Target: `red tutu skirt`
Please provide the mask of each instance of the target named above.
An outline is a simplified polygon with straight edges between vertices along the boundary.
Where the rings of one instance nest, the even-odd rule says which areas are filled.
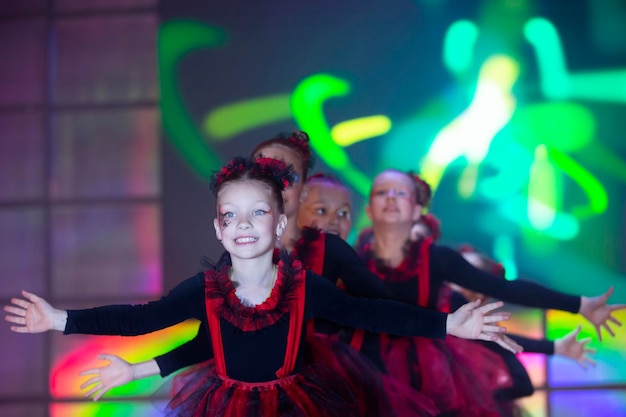
[[[494,391],[508,386],[512,383],[509,374],[501,357],[479,343],[454,337],[449,335],[445,341],[417,337],[385,338],[381,341],[382,356],[389,375],[419,391],[434,402],[439,414],[468,417],[491,417],[500,415],[499,408],[494,398]]]
[[[337,336],[318,335],[309,339],[307,345],[308,351],[307,360],[323,365],[341,378],[348,384],[350,391],[354,393],[357,406],[356,410],[359,416],[370,417],[431,417],[437,415],[438,410],[434,403],[425,395],[412,388],[407,384],[399,381],[385,374],[365,356],[347,344],[339,341]]]
[[[271,417],[275,416],[296,417],[433,417],[437,415],[437,408],[430,399],[409,386],[381,373],[369,360],[348,345],[337,341],[335,337],[313,337],[304,346],[306,363],[298,373],[283,379],[261,383],[248,383],[220,377],[216,374],[215,362],[211,360],[195,366],[179,374],[172,380],[170,388],[170,400],[164,411],[166,417],[218,417]]]
[[[209,361],[192,368],[176,376],[172,386],[173,396],[165,410],[165,416],[190,417],[262,417],[276,416],[295,417],[333,417],[338,416],[359,417],[356,396],[342,378],[320,363],[304,366],[299,373],[274,381],[259,383],[247,383],[217,376],[214,361]]]

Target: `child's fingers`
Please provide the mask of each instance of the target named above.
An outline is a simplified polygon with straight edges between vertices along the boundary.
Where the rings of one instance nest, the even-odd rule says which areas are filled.
[[[100,368],[90,368],[92,369],[85,370],[80,372],[79,375],[81,376],[94,375],[98,375],[100,372]]]
[[[10,330],[17,333],[30,333],[26,327],[24,326],[12,326],[11,325]]]
[[[11,303],[24,309],[25,311],[32,303],[26,300],[19,298],[12,298],[11,301]]]
[[[475,309],[479,304],[479,300],[474,300],[474,301],[467,303],[461,306],[458,310],[467,311],[471,311]]]
[[[497,343],[502,346],[506,345],[513,348],[516,352],[522,352],[524,348],[520,345],[514,340],[505,335],[501,335],[500,341]]]
[[[611,328],[608,324],[607,322],[600,327],[604,327],[606,330],[611,336],[611,337],[615,337],[615,334]]]
[[[597,325],[594,325],[594,327],[596,331],[596,333],[600,342],[602,342],[602,337],[601,326]]]
[[[103,353],[98,355],[98,359],[107,361],[112,362],[118,358],[114,355],[112,355],[107,353]]]
[[[614,291],[614,287],[612,286],[610,286],[608,290],[602,296],[602,298],[604,299],[605,303],[611,295],[612,295]]]
[[[17,324],[24,325],[26,324],[26,320],[24,317],[12,316],[5,316],[5,320],[9,322]]]
[[[594,367],[597,365],[597,362],[587,356],[585,356],[582,360],[582,362],[591,366]]]
[[[5,306],[4,307],[4,311],[16,315],[16,316],[25,317],[26,313],[25,309],[20,307],[20,308],[8,305],[7,305]]]
[[[584,348],[584,353],[590,355],[595,355],[597,352],[598,351],[594,348]]]
[[[36,295],[32,293],[22,290],[22,295],[28,300],[33,303],[37,303],[41,301],[42,299]]]
[[[483,322],[486,323],[492,323],[500,321],[506,321],[510,319],[511,313],[509,312],[500,312],[492,314],[488,315],[483,316]]]
[[[481,332],[477,338],[477,339],[487,341],[497,342],[498,338],[494,333],[482,332],[482,334]]]
[[[98,401],[108,390],[106,389],[102,389],[98,394],[93,397],[93,401]]]
[[[504,303],[500,301],[496,302],[495,302],[484,305],[478,308],[478,310],[484,314],[501,307],[505,304]],[[476,301],[480,302],[480,299]]]
[[[483,332],[494,333],[505,333],[506,331],[506,327],[493,325],[487,325],[483,326]]]
[[[95,386],[87,392],[85,393],[85,397],[89,397],[93,394],[97,392],[98,390],[102,389],[102,385],[100,384],[99,384]]]
[[[518,344],[512,341],[511,339],[507,340],[501,338],[496,341],[497,344],[513,353],[519,353],[523,351],[523,347]]]
[[[87,381],[82,384],[81,383],[80,389],[85,389],[90,386],[97,383],[100,383],[100,378],[98,377],[92,377]]]
[[[613,316],[611,314],[608,319],[609,320],[615,324],[615,325],[620,326],[622,325],[621,321],[620,321]],[[612,309],[612,311],[615,311],[615,309]]]

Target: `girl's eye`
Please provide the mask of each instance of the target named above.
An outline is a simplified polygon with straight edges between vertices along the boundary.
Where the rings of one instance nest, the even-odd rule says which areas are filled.
[[[386,195],[387,193],[387,191],[380,189],[375,191],[375,195],[379,196]]]
[[[408,197],[409,195],[410,194],[406,191],[402,190],[398,190],[397,192],[396,190],[396,195],[400,197]]]
[[[267,211],[266,211],[262,209],[258,209],[253,211],[253,215],[257,216],[261,216],[267,214]]]
[[[227,219],[232,218],[236,215],[232,212],[226,212],[221,214],[222,217]]]
[[[326,209],[324,208],[317,208],[315,211],[315,213],[319,215],[323,215],[326,214]]]
[[[347,210],[340,210],[338,213],[338,215],[339,217],[348,218],[350,217],[350,212]]]

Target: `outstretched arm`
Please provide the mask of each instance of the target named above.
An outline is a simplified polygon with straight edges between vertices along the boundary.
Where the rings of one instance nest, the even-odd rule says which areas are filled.
[[[162,355],[156,357],[148,361],[132,364],[115,355],[109,354],[100,354],[98,358],[109,362],[106,366],[91,369],[81,372],[81,375],[94,375],[90,379],[81,385],[81,389],[89,389],[84,396],[97,400],[112,388],[123,385],[132,381],[160,374],[163,378],[182,368],[211,359],[213,354],[208,332],[204,326],[200,325],[198,333],[193,339]]]
[[[550,355],[559,355],[570,359],[578,363],[585,370],[589,366],[595,366],[596,362],[589,356],[596,353],[595,349],[587,347],[591,340],[591,338],[576,339],[581,330],[581,326],[579,326],[567,334],[553,341],[546,339],[540,339],[530,338],[514,334],[507,335],[523,347],[524,352],[539,353]]]
[[[11,298],[12,305],[4,306],[4,310],[11,315],[5,316],[6,321],[17,324],[9,328],[13,331],[20,333],[39,333],[51,330],[64,331],[66,324],[68,315],[66,310],[62,310],[54,308],[44,299],[26,291],[22,291],[23,298]]]
[[[452,314],[443,313],[409,304],[389,300],[352,297],[337,288],[324,278],[308,271],[306,283],[306,304],[307,318],[321,317],[343,325],[375,332],[380,332],[404,336],[419,336],[435,338],[444,338],[446,334],[465,338],[495,341],[501,339],[497,336],[506,330],[496,322],[508,320],[509,313],[489,313],[493,310],[500,307],[502,303],[494,303],[480,307],[478,302],[468,304]],[[515,351],[515,347],[509,346],[505,341],[503,346]]]
[[[81,385],[81,389],[90,389],[85,393],[85,397],[92,397],[95,402],[112,388],[123,385],[132,381],[156,375],[160,372],[158,365],[154,359],[147,361],[134,364],[130,364],[118,356],[109,354],[102,354],[97,357],[110,363],[100,368],[93,368],[80,373],[81,376],[93,376]]]
[[[558,310],[581,314],[594,325],[601,341],[602,340],[601,329],[604,328],[610,335],[614,335],[611,325],[622,325],[613,315],[615,311],[626,308],[624,304],[607,304],[608,299],[613,292],[612,287],[605,293],[595,297],[576,296],[553,290],[526,280],[507,281],[471,266],[456,250],[444,246],[432,245],[431,250],[431,269],[434,275],[441,279],[456,283],[461,286],[504,301],[527,306]]]
[[[61,330],[66,334],[78,333],[82,334],[113,335],[131,336],[148,333],[174,325],[189,318],[206,319],[206,315],[204,299],[204,276],[198,275],[181,283],[166,296],[158,300],[144,304],[132,305],[112,305],[80,310],[63,310],[55,309],[43,299],[27,292],[23,292],[24,299],[14,298],[11,306],[5,306],[5,311],[12,314],[6,316],[6,320],[18,325],[11,327],[13,331],[23,333],[32,333],[41,332],[53,329]]]
[[[431,276],[436,279],[455,283],[464,288],[507,302],[531,307],[546,308],[577,313],[580,307],[580,296],[565,294],[526,280],[519,279],[512,281],[505,280],[497,276],[481,270],[473,266],[460,254],[452,248],[433,244],[430,249],[431,261]]]

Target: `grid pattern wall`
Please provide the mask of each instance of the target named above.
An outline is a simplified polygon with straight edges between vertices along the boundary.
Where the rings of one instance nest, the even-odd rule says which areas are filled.
[[[112,302],[140,302],[162,294],[160,154],[156,52],[158,19],[157,0],[1,0],[0,5],[0,181],[0,271],[2,278],[0,297],[4,305],[23,288],[40,295],[59,307],[72,308]],[[86,379],[77,374],[95,361],[98,352],[110,350],[131,359],[140,355],[121,338],[63,337],[59,334],[14,336],[6,326],[0,326],[0,369],[0,415],[7,417],[94,415],[111,410],[127,410],[132,415],[151,415],[157,412],[155,405],[135,388],[129,398],[98,405],[84,399],[79,386]],[[146,395],[155,389],[144,384]]]

